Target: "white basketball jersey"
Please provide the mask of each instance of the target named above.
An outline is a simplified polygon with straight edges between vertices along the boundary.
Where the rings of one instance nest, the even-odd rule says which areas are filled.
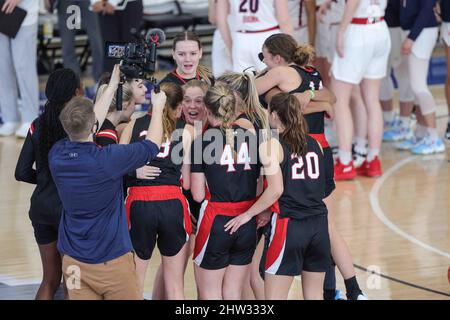
[[[329,12],[330,18],[329,16],[330,23],[340,23],[344,13],[346,0],[335,0],[331,2],[330,10]]]
[[[387,4],[387,0],[360,0],[360,3],[358,8],[354,16],[355,17],[359,18],[378,17],[384,17],[385,11]]]
[[[230,14],[233,18],[234,22],[236,25],[235,30],[256,31],[268,29],[278,25],[275,12],[275,0],[229,0],[230,4]]]
[[[293,27],[296,29],[303,27],[307,25],[307,18],[305,2],[308,0],[288,0],[288,3],[289,11]]]

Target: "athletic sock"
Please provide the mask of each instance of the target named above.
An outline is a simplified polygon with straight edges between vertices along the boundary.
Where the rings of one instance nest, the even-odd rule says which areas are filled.
[[[339,161],[344,165],[348,165],[352,160],[352,154],[351,152],[343,151],[340,149],[339,148],[338,153]]]
[[[403,128],[408,128],[410,125],[410,117],[401,117],[399,118],[400,122],[400,126]]]
[[[358,296],[363,293],[362,292],[359,286],[355,275],[354,277],[344,280],[345,285],[346,289],[346,293],[348,301],[349,300],[357,300]]]
[[[438,135],[437,130],[436,128],[430,128],[428,127],[426,128],[427,134],[433,141],[438,139]]]
[[[393,122],[393,121],[395,117],[395,111],[393,110],[389,111],[383,111],[383,118],[384,122],[389,123]]]
[[[334,300],[335,296],[336,286],[335,265],[330,265],[330,267],[326,270],[323,288],[324,292],[324,300]]]
[[[379,155],[380,149],[371,149],[369,148],[367,156],[367,161],[370,162],[376,158],[374,157],[377,157]]]

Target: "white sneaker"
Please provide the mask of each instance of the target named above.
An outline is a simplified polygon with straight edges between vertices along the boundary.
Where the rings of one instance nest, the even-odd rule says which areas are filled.
[[[362,293],[363,294],[359,294],[357,298],[357,300],[369,300],[367,296],[366,295]]]
[[[20,127],[15,131],[15,135],[20,138],[26,138],[27,135],[30,127],[31,123],[22,123]]]
[[[14,134],[17,124],[18,123],[10,122],[5,122],[0,128],[0,136],[9,136],[13,134]]]

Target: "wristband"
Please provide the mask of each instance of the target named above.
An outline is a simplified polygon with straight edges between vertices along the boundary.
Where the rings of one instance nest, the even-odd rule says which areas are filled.
[[[310,94],[310,98],[312,101],[315,97],[315,93],[314,90],[308,90],[308,91]]]

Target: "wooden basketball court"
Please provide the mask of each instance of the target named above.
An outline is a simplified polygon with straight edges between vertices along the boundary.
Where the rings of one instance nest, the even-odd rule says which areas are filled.
[[[359,178],[355,181],[337,183],[334,208],[337,227],[347,242],[353,256],[358,280],[364,292],[372,299],[450,299],[450,285],[448,277],[450,262],[450,143],[445,154],[429,156],[413,156],[408,152],[397,152],[392,145],[384,143],[382,154],[384,175],[379,179]],[[23,141],[12,137],[0,138],[0,259],[0,299],[32,299],[41,276],[41,267],[39,254],[28,215],[29,199],[35,186],[14,181],[14,170]],[[439,133],[443,134],[447,119],[447,113],[442,85],[432,89],[439,105],[438,116]],[[154,276],[160,261],[159,250],[155,249],[147,276],[145,291],[151,293]],[[187,298],[196,299],[196,291],[191,263],[185,277],[185,290]],[[297,278],[291,288],[290,299],[300,299],[301,283]],[[337,271],[338,288],[345,291],[342,279]]]

